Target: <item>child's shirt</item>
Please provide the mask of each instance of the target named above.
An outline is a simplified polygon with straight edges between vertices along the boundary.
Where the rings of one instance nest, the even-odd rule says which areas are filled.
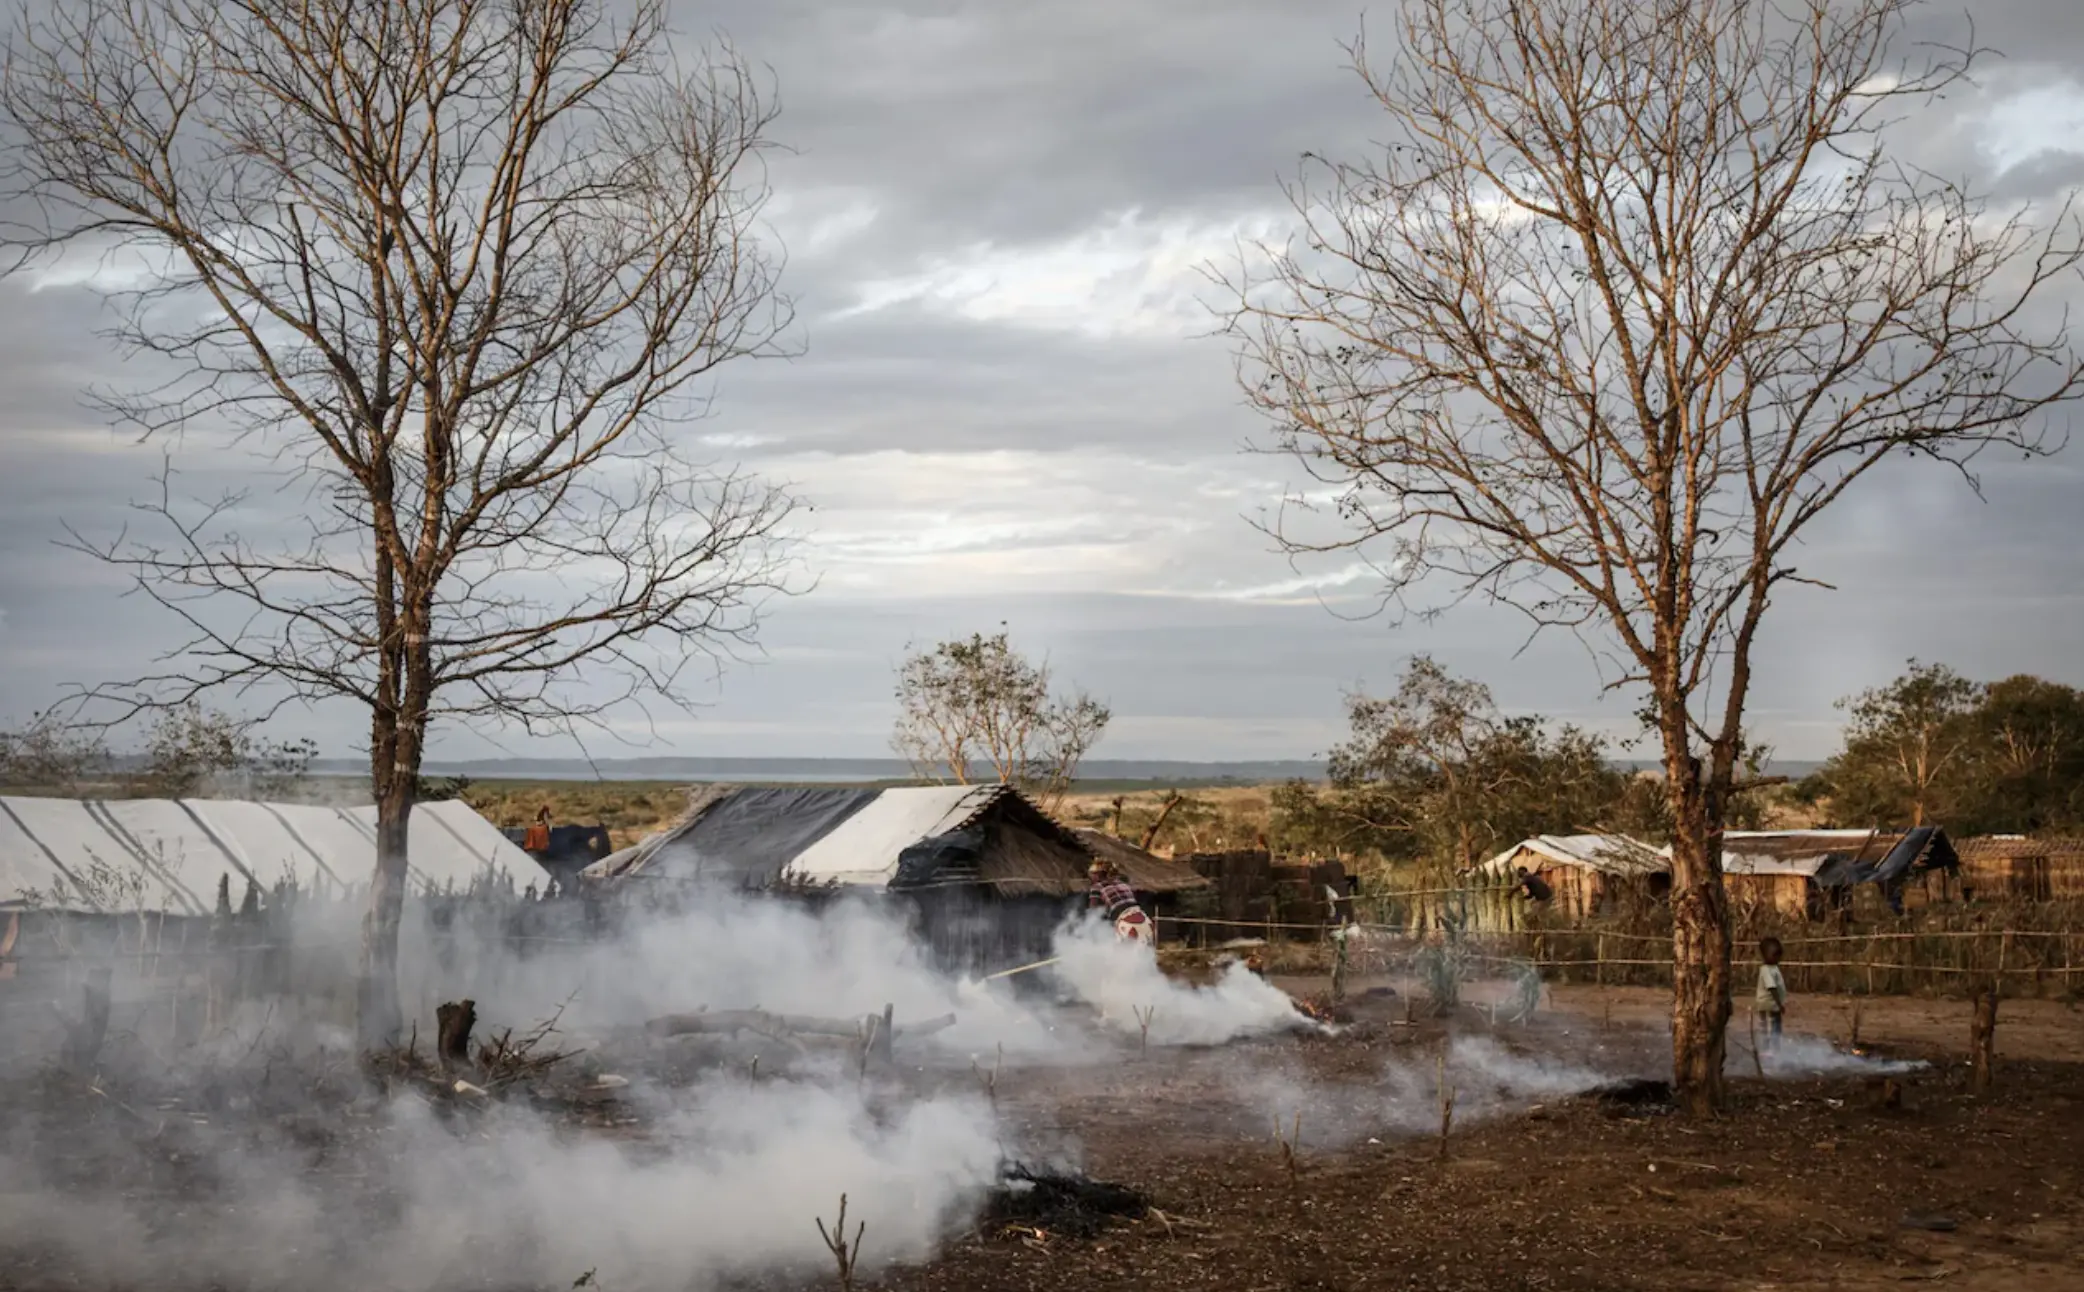
[[[1769,1012],[1779,1012],[1784,1008],[1787,992],[1784,976],[1780,967],[1776,965],[1761,965],[1758,973],[1755,1002],[1758,1009]]]

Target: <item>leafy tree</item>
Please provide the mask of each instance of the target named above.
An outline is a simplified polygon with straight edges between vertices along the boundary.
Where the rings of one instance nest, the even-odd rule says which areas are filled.
[[[75,796],[91,783],[105,780],[112,774],[113,758],[98,733],[83,731],[49,710],[34,715],[20,730],[0,731],[0,786],[15,791]]]
[[[1357,694],[1347,698],[1350,737],[1328,755],[1328,788],[1320,794],[1299,783],[1278,790],[1275,802],[1283,840],[1310,839],[1335,851],[1366,852],[1392,863],[1415,862],[1446,871],[1466,870],[1506,845],[1528,835],[1601,829],[1628,796],[1630,778],[1609,763],[1604,738],[1570,725],[1554,728],[1538,716],[1504,716],[1481,683],[1455,677],[1428,656],[1413,659],[1395,692],[1383,698]]]
[[[900,710],[891,743],[921,777],[967,785],[987,777],[1032,792],[1047,806],[1057,806],[1075,778],[1078,765],[1103,734],[1112,716],[1107,705],[1082,691],[1054,695],[1049,664],[1032,662],[1011,646],[1008,632],[987,636],[978,633],[911,654],[899,668],[896,692]]]
[[[278,743],[259,736],[256,722],[205,709],[194,703],[158,712],[148,735],[143,766],[126,780],[126,792],[139,797],[187,798],[227,792],[264,801],[295,797],[317,752],[314,742],[300,738]]]
[[[1921,825],[1933,820],[1946,820],[1963,805],[1977,734],[1972,716],[1981,698],[1981,688],[1944,665],[1926,665],[1912,659],[1901,678],[1838,703],[1848,714],[1844,748],[1824,769],[1838,816],[1859,822]]]
[[[1911,662],[1904,676],[1841,703],[1850,713],[1843,746],[1817,778],[1833,819],[1843,825],[1880,827],[1937,823],[1961,834],[2061,832],[2084,825],[2084,694],[2071,687],[2024,674],[1980,685],[1946,667]]]
[[[1984,832],[2028,833],[2072,831],[2084,823],[2084,693],[2065,685],[2022,674],[1989,684],[1970,720],[1975,766],[1961,828]]]

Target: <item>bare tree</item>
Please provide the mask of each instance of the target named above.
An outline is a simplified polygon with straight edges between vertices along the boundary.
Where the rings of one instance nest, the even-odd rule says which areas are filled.
[[[221,428],[303,485],[301,531],[279,543],[240,530],[242,496],[190,504],[167,478],[147,512],[152,537],[78,546],[125,569],[190,631],[167,671],[130,692],[138,703],[181,703],[210,688],[261,686],[303,700],[349,699],[368,708],[379,843],[361,970],[363,1037],[377,1042],[396,1028],[395,961],[413,791],[430,722],[454,718],[569,732],[625,701],[672,694],[689,660],[714,660],[753,633],[761,599],[786,581],[775,539],[791,502],[758,481],[689,461],[673,428],[704,409],[704,379],[729,359],[771,353],[790,316],[754,227],[766,193],[759,163],[774,112],[752,71],[727,48],[684,66],[668,44],[661,0],[613,16],[602,0],[306,0],[71,0],[17,23],[0,103],[18,138],[8,193],[34,217],[7,230],[23,252],[129,258],[92,283],[119,304],[114,336],[170,378],[147,393],[103,397],[118,423],[145,435]]]
[[[1408,0],[1396,62],[1380,69],[1356,43],[1353,62],[1391,126],[1381,150],[1361,162],[1311,160],[1290,195],[1305,227],[1297,240],[1231,275],[1245,389],[1274,425],[1271,448],[1299,458],[1334,501],[1328,526],[1285,506],[1269,526],[1297,551],[1379,544],[1389,609],[1485,597],[1594,642],[1615,686],[1638,688],[1660,749],[1674,832],[1674,1075],[1689,1107],[1703,1111],[1720,1098],[1731,948],[1718,836],[1739,781],[1753,645],[1775,593],[1799,581],[1798,538],[1861,477],[1893,454],[1931,457],[1968,475],[1982,449],[2047,450],[2038,413],[2079,394],[2080,368],[2059,320],[2035,309],[2080,262],[2075,220],[1993,210],[1973,193],[1891,161],[1881,137],[1903,112],[1962,82],[1978,53],[1921,50],[1911,62],[1895,47],[1912,0]]]
[[[911,654],[900,667],[896,692],[901,709],[891,742],[922,777],[968,785],[981,774],[1034,792],[1053,810],[1074,780],[1079,762],[1098,740],[1112,716],[1108,706],[1082,691],[1054,696],[1049,665],[1033,663],[1011,646],[1007,632],[986,637],[978,633]]]

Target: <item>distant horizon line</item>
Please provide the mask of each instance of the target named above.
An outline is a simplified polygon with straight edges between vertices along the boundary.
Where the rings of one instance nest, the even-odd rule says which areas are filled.
[[[917,778],[912,764],[893,757],[652,755],[619,758],[523,757],[427,759],[422,768],[423,775],[522,778],[623,780],[742,775],[823,779],[842,776],[885,780]],[[1077,781],[1159,781],[1193,779],[1253,781],[1324,778],[1326,765],[1323,759],[1235,759],[1116,758],[1086,760],[1080,767]],[[1768,773],[1796,777],[1815,772],[1824,760],[1775,760],[1765,769]],[[367,766],[360,759],[315,758],[310,770],[321,773],[355,773]],[[1612,759],[1614,767],[1635,771],[1656,770],[1661,759]]]

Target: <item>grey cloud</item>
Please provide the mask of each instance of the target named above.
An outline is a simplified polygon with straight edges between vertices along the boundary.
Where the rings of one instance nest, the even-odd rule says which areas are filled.
[[[1366,147],[1379,119],[1338,49],[1361,25],[1351,3],[1233,0],[815,3],[810,0],[729,0],[676,15],[691,35],[718,28],[777,71],[784,105],[774,183],[802,204],[775,217],[791,231],[789,288],[803,303],[804,359],[727,368],[715,417],[687,433],[723,437],[716,455],[785,474],[811,453],[847,466],[867,453],[1025,453],[1044,464],[1014,517],[1044,529],[1072,508],[1059,482],[1085,482],[1081,501],[1122,511],[1093,519],[1083,537],[1112,541],[1160,568],[1039,595],[1051,555],[1022,555],[1032,538],[966,537],[948,546],[1009,557],[1001,588],[960,598],[898,586],[873,601],[832,588],[778,607],[765,637],[772,658],[696,688],[697,719],[663,717],[666,747],[699,754],[878,754],[888,727],[890,670],[908,643],[1007,623],[1022,642],[1116,705],[1112,754],[1189,757],[1309,755],[1336,740],[1342,687],[1389,685],[1410,653],[1428,651],[1494,687],[1502,704],[1626,731],[1631,704],[1601,693],[1599,673],[1577,641],[1547,636],[1522,651],[1525,623],[1507,612],[1470,606],[1430,623],[1346,622],[1322,607],[1151,594],[1279,584],[1291,572],[1241,520],[1294,473],[1236,450],[1258,428],[1240,404],[1223,343],[1198,337],[1089,337],[1013,323],[976,323],[912,302],[843,318],[864,281],[900,275],[983,242],[1004,248],[1068,238],[1135,207],[1152,218],[1216,222],[1282,206],[1276,183],[1305,148],[1345,154]],[[1946,659],[1981,677],[2026,668],[2084,683],[2069,646],[2084,637],[2084,576],[2074,559],[2084,499],[2075,450],[2056,465],[1991,464],[1986,506],[1935,467],[1885,472],[1865,484],[1804,546],[1804,566],[1841,590],[1791,593],[1768,625],[1756,711],[1762,731],[1791,756],[1814,756],[1831,744],[1831,700],[1889,675],[1907,655]],[[49,548],[61,519],[109,531],[158,458],[111,437],[77,402],[82,386],[140,375],[95,335],[99,306],[79,292],[0,285],[0,352],[9,394],[0,414],[0,716],[36,707],[60,684],[135,672],[173,629],[105,572]],[[2012,53],[1974,93],[1906,126],[1923,159],[1995,185],[2001,198],[2044,196],[2081,177],[2074,154],[2042,154],[1994,175],[1973,116],[1989,99],[2084,67],[2084,18],[2069,0],[1978,4],[1977,36]],[[803,237],[802,208],[855,192],[880,212],[858,235],[815,247]],[[354,747],[365,722],[330,710],[302,719],[336,753]],[[290,533],[300,501],[290,497],[252,517],[255,533]],[[1959,35],[1959,10],[1921,9],[1915,39]],[[234,481],[237,463],[193,457],[185,462],[205,487]],[[1157,465],[1146,497],[1112,477],[1127,458]],[[832,491],[855,514],[878,506],[867,483]],[[438,747],[481,753],[479,737],[450,732]],[[833,557],[812,515],[807,557]]]

